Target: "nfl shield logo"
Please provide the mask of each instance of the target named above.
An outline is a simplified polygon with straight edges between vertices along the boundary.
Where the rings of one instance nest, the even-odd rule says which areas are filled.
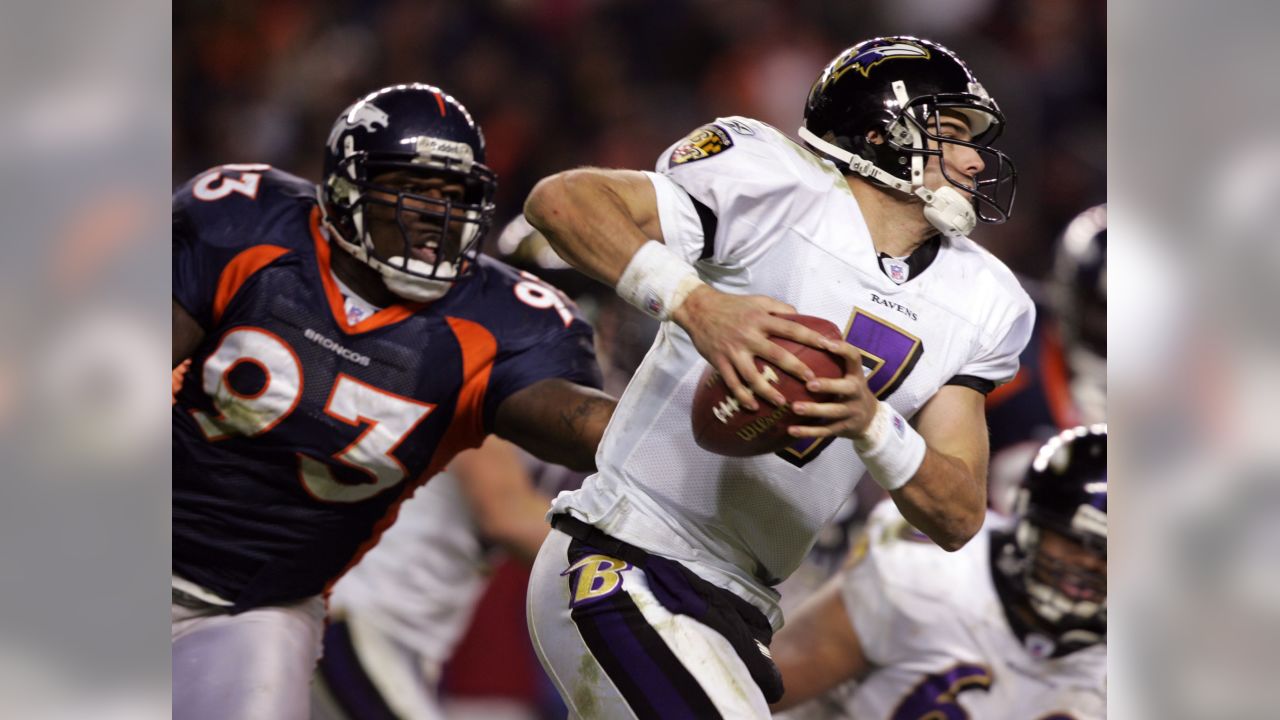
[[[909,268],[905,262],[891,257],[882,258],[882,266],[889,278],[897,284],[901,284],[907,280],[909,276]]]

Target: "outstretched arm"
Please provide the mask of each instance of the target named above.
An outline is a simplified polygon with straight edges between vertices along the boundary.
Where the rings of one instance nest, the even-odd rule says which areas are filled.
[[[751,411],[758,408],[752,392],[778,405],[785,401],[779,392],[760,374],[753,357],[764,358],[799,378],[814,376],[796,357],[770,340],[769,336],[785,337],[818,348],[823,336],[802,325],[776,316],[796,312],[791,306],[770,297],[733,295],[717,291],[698,280],[693,268],[676,253],[648,241],[664,242],[656,191],[648,175],[634,171],[586,168],[563,172],[544,179],[533,190],[524,206],[527,220],[545,235],[558,254],[576,268],[619,290],[619,294],[643,310],[671,320],[687,332],[702,356],[718,370],[740,402]],[[621,287],[669,288],[656,311]]]
[[[496,434],[522,447],[542,460],[580,471],[595,470],[594,456],[617,401],[606,393],[559,378],[538,381],[503,400],[496,411],[494,430]]]

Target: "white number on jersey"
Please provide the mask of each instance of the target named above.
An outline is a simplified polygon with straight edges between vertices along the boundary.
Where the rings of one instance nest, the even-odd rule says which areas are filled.
[[[271,165],[254,163],[255,164],[234,164],[224,165],[214,169],[197,180],[193,187],[193,195],[198,199],[204,201],[214,201],[222,199],[235,192],[255,200],[261,178],[261,173],[271,169]],[[238,173],[238,178],[223,174],[227,172]]]
[[[297,406],[304,384],[302,365],[293,350],[277,335],[260,328],[241,327],[226,334],[204,364],[201,385],[219,412],[215,417],[197,409],[191,413],[208,441],[219,441],[233,436],[252,437],[262,435],[282,422]],[[371,476],[370,482],[352,485],[339,481],[327,464],[299,453],[299,478],[307,492],[317,499],[330,502],[355,502],[364,500],[400,483],[408,476],[406,467],[392,454],[408,436],[437,406],[387,392],[340,373],[324,407],[325,413],[351,426],[369,425],[350,445],[331,456],[338,462]],[[262,386],[253,392],[241,392],[232,387],[230,376],[235,369],[245,364],[256,366],[263,375]]]
[[[333,456],[340,462],[370,475],[373,482],[353,486],[338,481],[328,466],[311,458],[300,456],[300,475],[303,485],[314,498],[334,502],[353,502],[369,498],[401,482],[407,475],[407,469],[391,454],[416,426],[434,409],[436,405],[423,403],[375,388],[341,373],[325,406],[326,413],[356,427],[365,422],[372,423],[353,443]]]
[[[301,395],[303,381],[301,364],[293,350],[275,334],[259,328],[238,328],[225,335],[215,350],[205,362],[202,375],[202,387],[220,413],[215,418],[197,410],[192,414],[207,439],[213,441],[236,435],[251,437],[259,435],[273,428],[295,408]],[[235,390],[228,381],[231,372],[243,364],[256,365],[265,377],[262,387],[254,393],[242,393]]]
[[[850,320],[846,341],[858,348],[862,353],[868,387],[878,400],[886,400],[902,383],[911,372],[925,349],[921,339],[897,326],[856,307]],[[796,466],[801,467],[816,458],[831,442],[830,438],[821,440],[811,438],[798,441],[776,454]]]
[[[555,309],[566,328],[572,323],[573,315],[570,306],[570,301],[557,289],[546,283],[536,276],[526,271],[521,271],[521,275],[524,279],[515,286],[514,291],[517,298],[527,305],[539,309]]]

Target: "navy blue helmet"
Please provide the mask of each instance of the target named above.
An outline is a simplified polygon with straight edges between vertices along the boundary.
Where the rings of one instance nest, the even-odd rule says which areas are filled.
[[[1059,643],[1088,644],[1106,636],[1107,478],[1107,425],[1098,424],[1065,430],[1042,446],[1023,480],[1015,505],[1017,523],[1013,533],[996,538],[996,568],[1002,578],[1039,618],[1040,627],[1050,629]],[[1076,546],[1076,553],[1093,557],[1088,563],[1066,562],[1042,550],[1046,531],[1063,536]]]
[[[1016,168],[1006,155],[990,146],[1002,132],[1006,120],[995,102],[963,62],[948,49],[932,41],[903,35],[865,40],[843,51],[825,67],[808,94],[800,136],[815,150],[837,162],[840,169],[861,174],[874,182],[925,199],[927,216],[940,207],[950,216],[949,199],[937,201],[923,187],[923,166],[929,156],[941,156],[944,145],[951,144],[973,148],[987,167],[973,182],[952,176],[942,164],[943,175],[951,185],[972,196],[972,200],[959,195],[951,196],[964,203],[967,217],[932,222],[947,235],[963,235],[973,228],[975,203],[977,219],[989,223],[1003,223],[1011,214],[1016,186]],[[971,133],[970,140],[942,136],[942,113],[956,113],[967,120]],[[883,142],[868,140],[868,132],[876,130]]]
[[[358,100],[337,118],[327,139],[321,197],[325,220],[342,248],[380,272],[389,290],[413,300],[430,300],[444,294],[457,280],[471,273],[480,244],[493,219],[497,177],[485,163],[485,143],[482,131],[461,103],[435,86],[416,83],[384,87]],[[391,256],[376,250],[371,232],[371,209],[393,218],[404,245]],[[438,178],[465,188],[462,197],[429,195],[417,190],[406,178]],[[415,242],[414,231],[423,232],[425,227],[438,229],[433,240]],[[393,181],[384,179],[391,173],[398,173]]]
[[[1064,340],[1069,348],[1080,348],[1102,358],[1107,357],[1107,206],[1103,204],[1086,210],[1072,220],[1059,239],[1051,282],[1051,300],[1062,325]]]

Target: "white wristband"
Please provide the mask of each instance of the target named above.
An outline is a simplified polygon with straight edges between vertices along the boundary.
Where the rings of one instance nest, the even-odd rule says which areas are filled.
[[[661,242],[650,240],[643,244],[630,261],[617,282],[616,292],[624,300],[649,315],[663,321],[668,320],[689,294],[703,283],[698,277],[695,269]]]
[[[927,447],[924,439],[903,417],[886,402],[878,402],[877,410],[863,438],[853,440],[855,449],[864,463],[869,474],[884,489],[892,491],[902,487],[914,476],[923,462]]]

